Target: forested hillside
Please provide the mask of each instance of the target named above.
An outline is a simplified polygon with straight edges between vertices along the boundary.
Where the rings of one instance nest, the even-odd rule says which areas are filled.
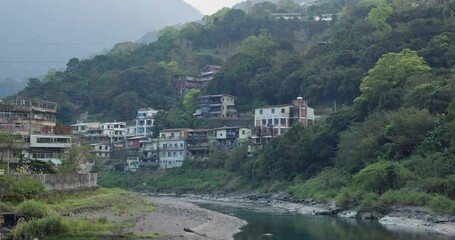
[[[282,137],[275,138],[268,146],[248,159],[245,149],[233,153],[215,152],[209,162],[188,163],[186,167],[177,170],[167,177],[190,176],[196,178],[216,173],[210,181],[221,180],[218,186],[237,187],[233,182],[275,191],[287,188],[297,197],[334,198],[341,204],[370,207],[396,203],[416,205],[429,205],[439,211],[455,212],[455,180],[455,100],[455,1],[416,1],[397,0],[392,2],[363,0],[332,1],[328,0],[305,8],[290,1],[279,1],[278,5],[267,2],[255,5],[248,14],[240,10],[225,9],[196,23],[188,23],[182,29],[166,28],[160,32],[158,41],[147,45],[118,45],[109,54],[97,56],[89,60],[70,59],[65,72],[51,72],[42,80],[32,79],[20,95],[44,98],[60,103],[60,120],[68,123],[83,111],[119,120],[130,119],[137,108],[148,106],[166,110],[180,121],[167,123],[166,127],[181,127],[192,116],[182,108],[182,99],[175,94],[171,87],[172,76],[180,74],[197,74],[198,69],[207,64],[219,64],[224,67],[209,84],[204,93],[227,93],[236,96],[239,110],[244,113],[262,105],[288,103],[298,95],[307,99],[312,107],[332,114],[323,116],[314,126],[306,128],[297,126]],[[278,19],[270,15],[279,12],[302,12],[303,19]],[[142,180],[135,185],[158,189],[163,186],[155,179]],[[329,13],[333,14],[333,21],[316,21],[313,17]],[[189,188],[210,190],[210,188],[198,186],[193,182]],[[206,174],[193,174],[206,169]],[[332,106],[337,102],[337,112]]]

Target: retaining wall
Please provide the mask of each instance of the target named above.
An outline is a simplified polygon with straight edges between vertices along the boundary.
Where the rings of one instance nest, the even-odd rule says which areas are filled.
[[[65,191],[83,189],[93,188],[97,187],[97,173],[80,174],[74,173],[68,174],[48,174],[26,175],[12,175],[19,179],[25,177],[31,177],[43,183],[45,187],[46,191]]]

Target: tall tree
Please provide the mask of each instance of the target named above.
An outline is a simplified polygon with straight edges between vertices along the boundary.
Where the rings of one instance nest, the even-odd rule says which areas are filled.
[[[416,52],[409,49],[405,49],[398,53],[392,53],[384,54],[377,62],[374,68],[370,69],[367,76],[363,78],[360,87],[361,95],[353,101],[360,107],[361,114],[369,113],[375,110],[390,110],[399,108],[402,104],[402,99],[404,95],[404,90],[406,79],[410,76],[423,73],[430,70],[430,67],[426,65],[422,57],[419,57]]]

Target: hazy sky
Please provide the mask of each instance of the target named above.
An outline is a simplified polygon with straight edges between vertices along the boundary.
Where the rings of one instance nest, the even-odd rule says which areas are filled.
[[[242,0],[183,0],[186,2],[190,4],[196,8],[202,13],[205,15],[210,15],[214,13],[220,9],[224,7],[231,7],[235,4],[244,1]]]

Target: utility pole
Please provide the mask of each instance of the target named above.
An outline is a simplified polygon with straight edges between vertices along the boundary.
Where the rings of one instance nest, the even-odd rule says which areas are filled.
[[[10,172],[10,150],[8,147],[7,152],[7,173],[9,176]]]

